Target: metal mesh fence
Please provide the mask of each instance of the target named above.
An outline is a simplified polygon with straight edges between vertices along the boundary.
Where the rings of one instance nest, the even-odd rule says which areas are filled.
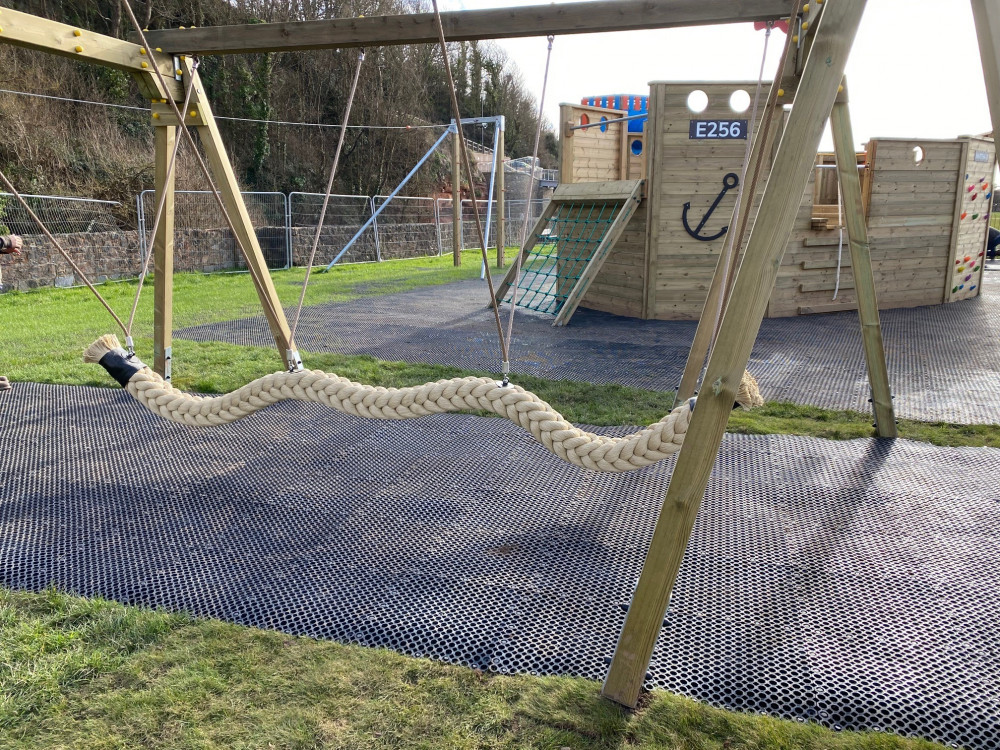
[[[389,196],[373,196],[372,201],[373,210],[377,211],[385,205],[376,220],[376,238],[380,260],[419,257],[440,254],[442,246],[439,240],[439,219],[434,199],[425,197],[409,197],[397,196],[387,203]]]
[[[529,231],[543,212],[549,200],[540,199],[536,200],[504,201],[504,237],[506,246],[519,246],[525,212],[528,211],[528,227]],[[453,228],[452,215],[453,201],[448,198],[440,198],[437,203],[440,251],[447,252],[452,248]],[[471,200],[462,200],[462,228],[461,249],[479,249],[479,241],[475,220],[475,209]],[[489,248],[495,248],[497,244],[499,217],[496,201],[479,200],[478,208],[485,232],[487,212],[489,208],[490,218],[489,234],[487,238]]]
[[[322,230],[314,261],[318,265],[324,265],[332,261],[355,238],[352,244],[340,262],[371,262],[379,259],[378,243],[374,225],[356,236],[358,232],[373,215],[372,199],[368,196],[352,195],[331,195],[324,218]],[[324,200],[325,194],[294,192],[289,195],[289,229],[294,266],[303,266],[308,263]]]
[[[175,191],[175,267],[181,270],[219,271],[246,270],[245,261],[223,213],[212,193],[205,191]],[[245,192],[243,198],[268,268],[273,269],[288,268],[291,264],[288,219],[288,197],[281,193]],[[148,234],[155,222],[157,208],[155,191],[142,191],[137,200],[141,246],[144,256],[148,249]]]
[[[116,216],[121,213],[122,205],[117,202],[80,198],[39,195],[22,195],[29,207],[53,234],[117,232],[122,229]],[[14,233],[25,237],[42,234],[38,225],[11,193],[0,193],[0,234]]]

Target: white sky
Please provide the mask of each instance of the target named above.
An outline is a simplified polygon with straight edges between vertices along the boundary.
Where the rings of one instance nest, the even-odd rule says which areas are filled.
[[[852,123],[857,147],[872,137],[950,138],[992,130],[971,7],[967,0],[870,0],[846,68],[851,104]],[[757,80],[764,43],[764,31],[755,31],[751,23],[722,26],[564,36],[555,39],[544,113],[552,124],[557,123],[559,102],[579,102],[583,96],[617,94],[647,94],[650,80]],[[496,40],[518,64],[529,90],[540,96],[546,49],[545,37]],[[441,10],[468,10],[538,4],[538,0],[438,0]],[[765,78],[773,76],[784,42],[784,34],[776,30],[770,38]],[[819,148],[833,150],[828,132]]]

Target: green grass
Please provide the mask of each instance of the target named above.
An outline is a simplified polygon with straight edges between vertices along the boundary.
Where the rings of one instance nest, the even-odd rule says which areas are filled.
[[[101,334],[113,330],[113,322],[88,289],[48,290],[0,295],[0,318],[4,323],[4,352],[0,372],[16,380],[61,384],[113,386],[113,382],[100,367],[82,364],[80,351]],[[596,425],[646,425],[661,418],[673,406],[673,394],[615,385],[598,385],[517,375],[516,382],[546,400],[573,423]],[[342,266],[326,274],[312,274],[306,304],[342,301],[479,276],[479,253],[470,250],[463,255],[463,265],[455,269],[450,256],[384,263]],[[229,392],[282,366],[274,349],[236,346],[222,343],[174,340],[174,385],[184,390],[213,393]],[[727,429],[731,432],[755,434],[793,434],[835,439],[848,439],[873,436],[870,415],[784,403],[770,403],[758,410],[732,412]],[[175,278],[175,327],[259,315],[259,305],[248,276],[241,274],[200,275],[182,274]],[[468,375],[496,375],[444,366],[380,361],[370,357],[302,352],[308,366],[374,385],[397,387]],[[993,425],[961,425],[900,420],[900,436],[944,446],[1000,446],[1000,427]],[[284,305],[296,305],[305,273],[297,269],[274,274],[275,288]],[[127,317],[135,291],[135,282],[102,285],[99,289],[121,316]],[[139,356],[151,362],[152,340],[148,335],[135,337]],[[144,291],[138,320],[151,319],[152,289]]]
[[[404,656],[385,650],[350,646],[124,606],[97,599],[83,599],[51,591],[33,594],[0,590],[0,746],[15,749],[85,748],[92,750],[131,748],[182,750],[271,748],[292,749],[441,748],[591,750],[621,748],[728,750],[925,750],[941,747],[928,742],[872,733],[835,733],[818,726],[720,710],[659,691],[644,696],[640,708],[631,712],[600,698],[598,683],[580,679],[497,675]]]

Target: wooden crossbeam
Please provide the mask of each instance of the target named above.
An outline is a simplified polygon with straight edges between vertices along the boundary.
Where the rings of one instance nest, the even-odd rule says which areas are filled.
[[[492,9],[444,12],[440,15],[448,41],[461,41],[667,28],[772,20],[788,16],[788,0],[629,0],[602,0],[598,2],[585,2]],[[433,43],[439,41],[433,13],[403,15],[149,31],[146,36],[150,44],[168,51],[207,55]]]
[[[180,98],[181,86],[174,79],[173,59],[170,55],[152,50],[145,50],[140,45],[4,7],[0,9],[0,43],[51,53],[132,73],[147,99]],[[156,65],[166,78],[168,90],[163,89],[153,70]]]

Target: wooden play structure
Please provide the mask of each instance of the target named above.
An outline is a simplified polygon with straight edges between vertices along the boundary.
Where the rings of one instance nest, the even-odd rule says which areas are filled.
[[[767,96],[793,105],[769,137],[758,134],[751,140],[747,174],[767,173],[758,190],[737,194],[732,179],[747,152],[746,138],[733,137],[732,122],[743,118],[714,110],[729,88],[704,86],[709,105],[697,119],[715,122],[717,139],[691,122],[683,92],[673,83],[652,86],[645,162],[631,160],[628,142],[606,148],[594,131],[613,139],[616,123],[575,133],[573,166],[553,200],[558,205],[617,204],[590,256],[607,255],[576,280],[607,277],[590,290],[577,284],[565,296],[606,305],[616,288],[631,299],[630,314],[698,317],[702,309],[722,314],[701,316],[681,391],[692,388],[710,351],[698,398],[603,688],[605,697],[635,707],[673,587],[762,318],[769,312],[793,314],[817,308],[813,287],[829,284],[833,273],[830,212],[812,219],[817,150],[826,120],[832,121],[847,253],[841,263],[842,290],[856,298],[879,435],[896,436],[879,322],[876,283],[883,259],[872,262],[871,248],[905,239],[923,250],[910,254],[913,290],[933,280],[942,302],[973,294],[975,248],[981,219],[983,172],[993,161],[987,142],[975,139],[940,145],[928,143],[918,165],[911,142],[876,142],[871,171],[862,187],[849,117],[843,71],[866,4],[863,0],[717,2],[713,0],[604,0],[493,10],[299,22],[149,32],[145,45],[122,41],[4,8],[0,10],[0,42],[25,46],[123,70],[133,75],[150,104],[156,135],[156,188],[166,207],[155,240],[155,368],[161,375],[170,353],[173,184],[166,167],[180,127],[196,128],[243,249],[282,361],[295,347],[192,58],[197,55],[331,48],[614,31],[791,18],[792,31],[780,75]],[[1000,129],[1000,5],[990,0],[972,0],[995,133]],[[736,201],[752,202],[755,219],[749,224],[739,265],[708,249]],[[942,255],[933,234],[947,234],[949,269],[925,273],[919,258]],[[919,205],[912,213],[896,208],[889,185],[910,186],[906,199]],[[562,237],[548,236],[551,263],[559,269]],[[939,204],[938,182],[946,185],[950,210]],[[630,189],[601,184],[606,182],[634,181]],[[720,120],[728,120],[727,138],[721,138]],[[610,247],[616,232],[621,258]],[[593,155],[584,156],[583,148],[593,140]],[[576,213],[570,225],[589,220]],[[635,203],[644,194],[646,211]],[[645,239],[654,228],[656,243]]]
[[[748,100],[755,82],[651,83],[648,122],[642,133],[628,132],[625,110],[581,105],[561,106],[561,182],[555,196],[577,191],[582,182],[646,179],[645,198],[633,214],[627,231],[597,268],[580,306],[623,315],[649,319],[699,319],[727,234],[718,234],[731,216],[739,189],[729,189],[712,209],[727,179],[739,178],[745,156],[746,130],[738,137],[696,138],[697,127],[744,128],[749,111],[733,111],[732,100]],[[979,295],[995,159],[993,139],[966,137],[949,140],[873,139],[857,159],[876,288],[881,309],[954,302]],[[768,318],[857,309],[858,299],[849,256],[842,238],[846,211],[838,195],[837,165],[833,154],[820,154],[803,194],[766,312]],[[685,205],[690,216],[710,218],[697,237],[692,236],[693,219],[685,226]],[[701,112],[693,112],[688,103],[700,96],[708,101]],[[765,180],[773,157],[769,152],[762,164],[761,180]]]

